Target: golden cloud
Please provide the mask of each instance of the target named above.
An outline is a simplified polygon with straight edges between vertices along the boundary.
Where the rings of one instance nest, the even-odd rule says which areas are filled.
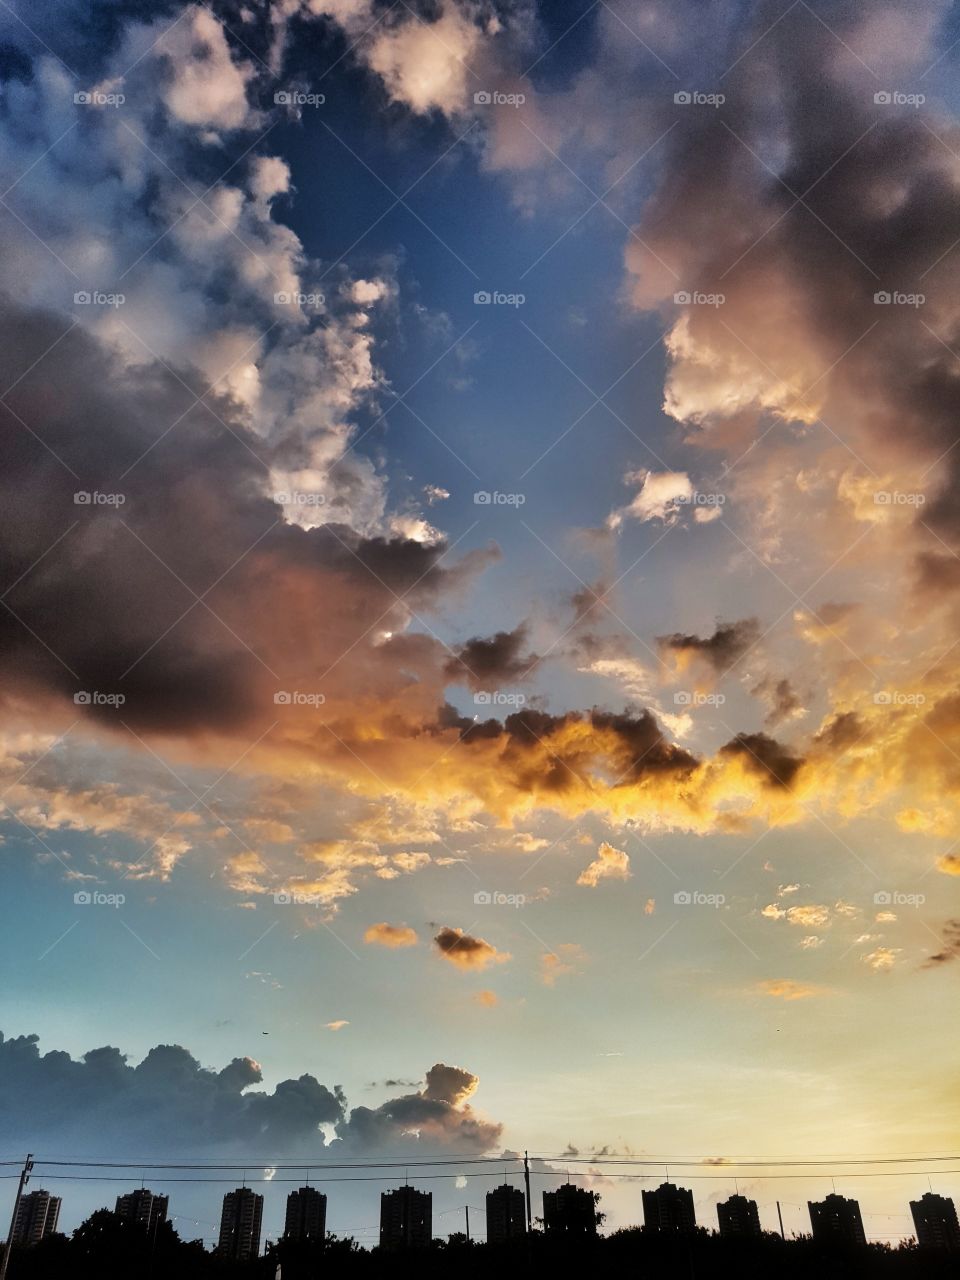
[[[405,925],[393,925],[386,922],[378,922],[368,927],[364,934],[364,943],[378,945],[392,949],[406,948],[417,945],[418,935],[414,929]]]

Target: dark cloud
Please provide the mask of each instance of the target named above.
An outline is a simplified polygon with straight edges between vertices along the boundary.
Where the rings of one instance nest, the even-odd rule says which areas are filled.
[[[937,967],[960,958],[960,919],[948,919],[942,928],[941,949],[928,958],[922,967],[927,968]]]
[[[803,712],[803,701],[787,678],[778,679],[768,676],[761,680],[751,691],[752,695],[761,698],[769,709],[765,719],[766,726],[773,728],[782,722],[793,718]]]
[[[764,733],[751,734],[741,733],[720,749],[720,756],[739,756],[748,768],[760,774],[769,785],[786,788],[792,784],[804,761],[793,754],[784,746]]]
[[[494,963],[502,963],[510,958],[509,954],[499,952],[495,946],[482,938],[471,935],[458,928],[443,926],[433,939],[439,954],[451,964],[463,970],[476,971],[484,970]]]
[[[184,1047],[158,1045],[135,1067],[118,1048],[93,1049],[77,1061],[61,1050],[40,1054],[37,1035],[4,1038],[0,1033],[0,1122],[9,1142],[18,1147],[44,1147],[75,1156],[198,1153],[232,1153],[262,1160],[296,1152],[307,1154],[327,1146],[321,1125],[334,1125],[333,1149],[344,1151],[383,1151],[430,1147],[481,1153],[499,1142],[502,1127],[479,1116],[466,1104],[479,1085],[478,1077],[461,1068],[438,1063],[427,1072],[425,1089],[392,1099],[375,1108],[349,1108],[341,1086],[326,1087],[310,1074],[279,1082],[271,1094],[252,1088],[262,1082],[262,1068],[251,1058],[236,1058],[219,1072],[204,1068]],[[409,1087],[409,1081],[388,1082],[389,1086]],[[25,1096],[34,1099],[29,1109],[24,1107]]]
[[[711,637],[702,638],[695,635],[676,633],[657,637],[657,642],[662,654],[672,654],[681,658],[694,657],[703,659],[717,675],[723,675],[735,661],[745,654],[760,636],[760,626],[757,618],[748,618],[730,623],[720,623]]]
[[[475,690],[486,690],[517,682],[527,676],[538,661],[537,654],[521,652],[527,641],[527,626],[521,623],[513,631],[501,631],[490,637],[474,637],[458,648],[446,665],[445,671],[450,680],[466,684]]]
[[[284,523],[280,509],[265,493],[264,444],[251,434],[230,398],[204,393],[204,381],[188,369],[176,374],[159,365],[123,366],[92,337],[62,319],[6,302],[0,303],[7,337],[0,351],[0,384],[16,384],[0,407],[0,578],[7,592],[0,616],[0,666],[8,684],[71,699],[78,690],[124,694],[123,718],[139,732],[225,731],[272,711],[274,691],[315,677],[393,608],[405,592],[410,606],[426,605],[457,578],[438,566],[443,546],[359,533],[341,524],[307,530]],[[441,646],[409,639],[403,665],[375,657],[368,643],[360,647],[386,689],[408,680],[411,663],[439,672]],[[90,704],[83,713],[112,725],[118,718],[113,708]],[[122,495],[122,502],[76,504],[76,493]],[[337,669],[341,687],[350,681],[349,664]]]

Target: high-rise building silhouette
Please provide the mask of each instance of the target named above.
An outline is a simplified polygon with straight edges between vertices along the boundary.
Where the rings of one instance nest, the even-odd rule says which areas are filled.
[[[817,1240],[841,1240],[849,1243],[862,1244],[866,1242],[859,1204],[856,1200],[846,1198],[836,1193],[831,1193],[821,1202],[808,1202],[813,1237]]]
[[[655,1190],[642,1191],[644,1222],[646,1228],[663,1232],[688,1233],[696,1230],[696,1222],[693,1195],[690,1190],[665,1182]]]
[[[325,1227],[326,1219],[327,1196],[311,1187],[306,1186],[289,1193],[287,1200],[284,1234],[284,1239],[302,1241],[324,1241],[326,1233]]]
[[[148,1189],[141,1188],[117,1197],[115,1213],[120,1220],[135,1223],[141,1226],[152,1236],[158,1226],[167,1219],[168,1209],[168,1197],[164,1195],[157,1195]]]
[[[525,1234],[526,1229],[524,1193],[520,1189],[506,1183],[487,1192],[486,1197],[486,1238],[488,1244],[498,1244]]]
[[[19,1246],[32,1245],[56,1231],[62,1200],[45,1190],[36,1190],[21,1197],[13,1228],[12,1243]]]
[[[568,1182],[552,1192],[543,1191],[543,1219],[545,1233],[549,1235],[595,1235],[597,1230],[597,1220],[596,1201],[592,1192]]]
[[[386,1248],[424,1247],[429,1245],[432,1239],[432,1193],[421,1192],[407,1184],[393,1191],[381,1193],[380,1246]]]
[[[761,1228],[757,1203],[739,1194],[730,1196],[725,1202],[718,1203],[717,1208],[720,1235],[727,1237],[757,1237],[761,1235]]]
[[[910,1201],[910,1207],[916,1230],[918,1242],[921,1246],[956,1251],[960,1251],[960,1225],[955,1204],[951,1198],[928,1192],[917,1201]]]
[[[234,1260],[245,1260],[259,1255],[263,1202],[264,1197],[245,1187],[224,1194],[217,1252]]]

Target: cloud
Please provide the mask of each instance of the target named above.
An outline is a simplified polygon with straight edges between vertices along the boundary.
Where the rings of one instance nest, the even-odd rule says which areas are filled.
[[[339,1019],[324,1024],[327,1029],[334,1032],[338,1031],[351,1024],[348,1020]]]
[[[811,984],[803,983],[788,979],[769,979],[759,983],[757,989],[764,995],[786,1001],[792,1001],[811,998],[823,994],[822,989]]]
[[[960,919],[948,919],[943,927],[940,950],[930,956],[924,964],[923,968],[933,968],[950,962],[960,957]]]
[[[445,669],[448,678],[459,683],[465,683],[476,691],[489,689],[513,683],[526,677],[539,658],[533,653],[521,654],[527,638],[527,627],[522,623],[512,631],[502,631],[489,638],[474,637],[457,649],[447,663]]]
[[[491,965],[505,963],[511,959],[510,953],[497,951],[497,948],[482,938],[473,936],[458,928],[443,927],[434,938],[434,943],[440,956],[456,967],[466,971],[483,971]]]
[[[115,1155],[135,1156],[147,1149],[158,1155],[222,1153],[255,1160],[266,1150],[307,1154],[320,1149],[348,1154],[422,1150],[483,1153],[498,1145],[502,1127],[479,1116],[469,1104],[479,1085],[478,1077],[462,1068],[436,1064],[427,1072],[425,1089],[390,1099],[377,1108],[349,1108],[341,1087],[327,1088],[310,1075],[280,1081],[270,1093],[253,1088],[263,1080],[261,1066],[251,1058],[236,1058],[220,1071],[204,1068],[188,1051],[177,1045],[157,1045],[134,1067],[118,1048],[93,1049],[77,1061],[62,1051],[39,1053],[38,1036],[0,1037],[0,1116],[11,1141],[24,1142],[29,1136],[78,1158],[106,1144]],[[28,1119],[20,1103],[31,1079],[43,1091]],[[327,1144],[322,1126],[333,1126],[335,1139]],[[350,1024],[341,1020],[327,1024],[333,1031]]]
[[[568,943],[558,945],[555,949],[542,955],[540,959],[540,975],[542,984],[552,988],[558,979],[576,973],[587,958],[585,951],[577,944]]]
[[[627,880],[630,875],[630,862],[629,855],[615,848],[606,842],[602,842],[598,848],[597,857],[578,875],[577,884],[595,888],[601,879],[614,879]]]
[[[627,519],[635,519],[642,522],[657,520],[670,523],[677,519],[683,503],[689,502],[694,492],[692,483],[687,475],[681,472],[664,472],[641,471],[628,473],[624,478],[626,484],[639,484],[638,492],[629,504],[612,512],[607,518],[607,527],[612,530],[619,529]]]
[[[960,876],[960,856],[953,854],[945,854],[938,857],[936,864],[937,870],[944,874],[956,876]]]
[[[418,937],[415,930],[405,925],[392,925],[386,922],[381,922],[369,926],[364,933],[364,941],[369,944],[374,944],[393,949],[404,948],[417,945]]]
[[[473,998],[475,1002],[483,1007],[488,1008],[496,1007],[499,1002],[497,994],[493,991],[488,989],[484,989],[474,994]]]
[[[876,972],[885,972],[893,968],[896,963],[896,958],[900,951],[899,948],[879,947],[861,957],[862,962]],[[931,961],[935,963],[935,958],[931,956]]]
[[[711,636],[703,638],[690,634],[675,633],[657,637],[657,643],[662,656],[666,658],[672,658],[679,672],[687,671],[692,661],[701,661],[717,675],[721,676],[755,644],[760,635],[760,626],[757,618],[746,618],[732,623],[720,623]]]
[[[778,679],[768,676],[759,682],[751,691],[753,695],[762,699],[768,708],[765,723],[767,727],[774,728],[783,722],[803,718],[807,713],[802,700],[787,678]]]

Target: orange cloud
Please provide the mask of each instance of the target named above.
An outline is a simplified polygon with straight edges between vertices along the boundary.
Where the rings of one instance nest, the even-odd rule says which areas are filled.
[[[379,922],[368,927],[364,934],[364,941],[369,944],[378,945],[393,949],[415,946],[418,941],[418,935],[414,929],[405,925],[392,925],[386,922]]]
[[[578,944],[568,943],[559,945],[556,949],[541,956],[540,963],[540,974],[543,984],[550,987],[554,986],[558,978],[577,972],[578,966],[586,960],[586,954]]]
[[[761,993],[770,997],[791,1001],[809,998],[823,994],[822,989],[810,984],[801,983],[788,979],[769,979],[758,984],[758,989]]]
[[[492,964],[501,964],[511,959],[510,953],[497,951],[497,948],[482,938],[473,936],[458,928],[443,927],[435,937],[434,942],[440,956],[458,968],[471,971],[483,971]]]
[[[473,997],[474,1001],[484,1007],[489,1008],[493,1008],[499,1003],[499,999],[495,992],[487,988],[476,993]]]
[[[577,880],[578,885],[592,887],[596,887],[600,880],[608,878],[626,880],[630,875],[629,866],[630,860],[628,854],[615,848],[606,842],[602,842],[599,847],[596,859],[583,870]]]
[[[953,854],[946,854],[939,857],[936,864],[938,871],[948,875],[960,876],[960,856]]]

